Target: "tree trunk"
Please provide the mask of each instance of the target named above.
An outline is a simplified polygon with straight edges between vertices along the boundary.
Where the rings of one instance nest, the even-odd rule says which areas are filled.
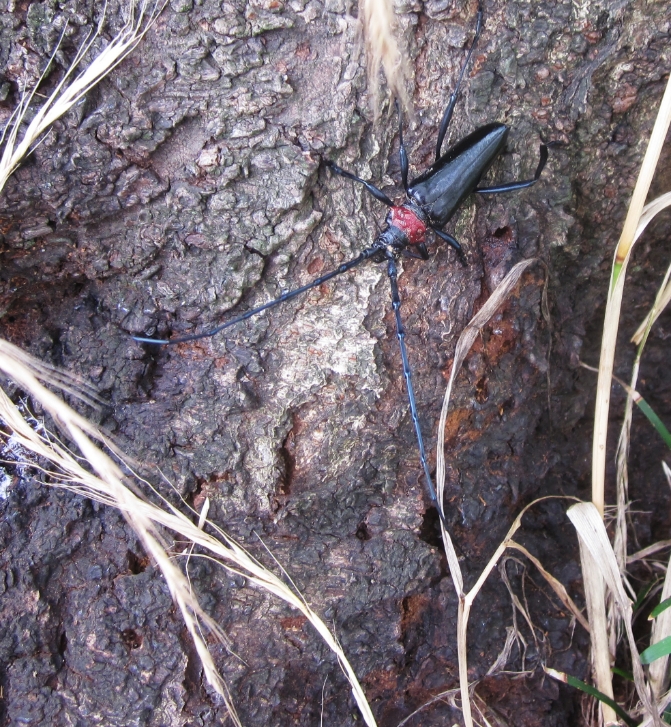
[[[133,54],[59,122],[10,181],[2,199],[1,336],[97,384],[110,406],[95,416],[165,496],[175,497],[166,480],[196,508],[209,496],[215,521],[272,567],[261,539],[343,643],[381,726],[395,725],[435,695],[457,686],[455,596],[440,543],[437,517],[425,487],[404,385],[385,266],[370,263],[210,339],[165,348],[135,343],[130,335],[173,336],[205,330],[333,269],[372,243],[387,210],[360,186],[330,173],[320,160],[331,159],[401,200],[397,118],[389,103],[373,123],[355,7],[341,0],[251,3],[172,0]],[[450,144],[482,124],[497,121],[511,126],[507,151],[487,174],[487,184],[529,178],[537,166],[540,140],[559,140],[539,183],[524,191],[469,199],[447,230],[463,244],[466,268],[440,239],[430,245],[430,260],[403,259],[399,285],[421,425],[434,468],[437,422],[457,336],[514,262],[534,255],[547,264],[552,327],[540,315],[545,268],[534,266],[482,336],[459,375],[448,422],[446,514],[471,585],[522,507],[539,495],[566,494],[589,500],[590,408],[596,379],[577,362],[596,364],[610,261],[668,72],[670,12],[667,2],[487,1],[483,32],[448,134]],[[215,725],[226,712],[204,685],[198,660],[159,574],[148,564],[120,514],[17,476],[2,504],[4,594],[0,603],[0,705],[6,724]],[[217,657],[246,725],[361,724],[348,687],[334,659],[308,624],[274,599],[196,559],[189,572],[205,606],[232,637],[235,653]],[[517,725],[577,725],[580,711],[576,694],[542,677],[541,662],[588,679],[588,639],[534,574],[512,560],[504,564],[514,589],[525,592],[536,633],[517,617],[527,645],[526,663],[514,648],[507,669],[530,672],[523,680],[485,675],[503,647],[513,614],[510,596],[495,574],[474,606],[469,633],[471,676],[485,702]],[[476,2],[399,2],[399,31],[408,53],[414,111],[404,133],[414,177],[432,164],[438,125],[474,30]],[[0,89],[6,118],[19,99],[17,83],[36,82],[69,18],[68,31],[41,90],[51,90],[99,14],[94,4],[73,0],[65,10],[52,1],[8,8],[2,23]],[[562,503],[535,507],[525,521],[524,542],[582,603],[577,544]],[[637,284],[626,304],[625,334],[635,329],[668,262],[656,246],[670,232],[668,215],[639,243]],[[661,448],[643,436],[636,480],[662,495]],[[453,724],[460,713],[438,700],[409,724]],[[662,333],[651,339],[653,388],[669,374]],[[643,545],[670,525],[665,504],[644,521]],[[124,18],[118,3],[109,3],[107,28],[120,29]],[[671,189],[668,151],[655,189]],[[671,407],[667,389],[658,403],[661,418]],[[632,357],[623,341],[620,372]]]

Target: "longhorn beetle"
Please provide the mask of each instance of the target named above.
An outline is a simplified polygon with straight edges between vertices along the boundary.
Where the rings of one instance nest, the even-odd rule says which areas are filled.
[[[324,162],[333,173],[361,184],[376,199],[389,207],[384,227],[371,246],[365,249],[356,257],[342,264],[338,268],[210,330],[167,340],[134,336],[135,341],[162,345],[182,343],[212,336],[255,315],[291,299],[369,260],[386,263],[391,289],[391,298],[411,414],[428,491],[441,520],[445,524],[442,503],[438,503],[428,464],[418,415],[400,310],[401,303],[397,282],[397,260],[403,254],[427,260],[429,256],[426,244],[427,229],[454,248],[464,264],[461,246],[455,238],[441,229],[452,218],[469,193],[492,194],[519,190],[533,185],[539,179],[548,157],[548,146],[541,143],[539,163],[532,179],[487,187],[478,186],[481,178],[504,148],[509,129],[503,123],[491,123],[479,128],[442,153],[442,147],[466,70],[481,33],[483,22],[483,7],[479,4],[474,38],[460,72],[455,89],[451,95],[439,128],[434,164],[414,180],[408,181],[409,162],[403,139],[403,120],[399,107],[399,149],[401,178],[406,197],[402,205],[397,205],[377,187],[329,161]]]

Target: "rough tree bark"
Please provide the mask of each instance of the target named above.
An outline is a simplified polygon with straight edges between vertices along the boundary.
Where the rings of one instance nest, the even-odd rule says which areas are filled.
[[[172,0],[138,49],[53,130],[11,181],[2,199],[1,335],[42,358],[79,373],[98,385],[110,407],[96,416],[167,494],[159,469],[192,504],[212,498],[214,519],[263,559],[262,538],[318,613],[332,624],[363,683],[380,725],[393,725],[440,691],[456,687],[455,596],[438,540],[437,519],[425,493],[403,382],[384,266],[368,265],[215,339],[160,350],[132,342],[130,334],[168,334],[203,329],[329,270],[372,242],[385,211],[350,182],[331,176],[319,163],[322,155],[399,195],[396,116],[386,113],[374,126],[367,96],[355,6],[343,0],[250,1]],[[451,231],[463,242],[469,267],[461,267],[444,244],[433,245],[430,261],[404,260],[400,284],[417,396],[433,464],[437,419],[457,334],[515,261],[537,255],[549,265],[552,331],[539,313],[544,270],[534,267],[487,331],[462,370],[448,426],[449,473],[446,511],[472,582],[521,507],[538,495],[562,493],[588,498],[592,376],[577,369],[579,356],[595,363],[609,262],[669,68],[669,4],[646,1],[487,0],[485,29],[450,134],[452,141],[490,120],[511,125],[508,151],[487,178],[507,181],[531,175],[541,139],[564,139],[538,185],[521,193],[467,201]],[[2,501],[0,605],[0,711],[6,724],[215,725],[225,712],[203,684],[198,662],[165,587],[117,513],[17,476]],[[197,560],[190,572],[206,606],[230,634],[238,656],[217,654],[245,725],[315,725],[360,723],[339,667],[307,624],[275,601]],[[415,118],[405,134],[414,173],[430,164],[440,117],[471,36],[477,2],[400,0],[397,10],[410,61]],[[576,725],[578,698],[540,676],[539,661],[585,677],[588,639],[537,583],[526,591],[538,631],[528,642],[526,678],[487,677],[478,692],[517,725]],[[0,88],[5,118],[17,100],[17,81],[37,80],[68,18],[70,29],[44,88],[53,86],[101,10],[84,1],[15,4],[9,0],[0,20]],[[580,601],[577,548],[560,504],[532,512],[524,541]],[[483,677],[502,648],[512,617],[510,597],[494,577],[473,610],[470,633],[472,679]],[[658,268],[654,242],[668,234],[668,217],[657,224],[637,261],[643,273],[632,304],[647,300]],[[452,724],[459,713],[438,702],[414,720],[416,725]],[[658,382],[667,374],[661,333],[654,341]],[[109,28],[121,27],[121,5],[109,3]],[[657,188],[671,189],[667,153]],[[661,513],[650,518],[650,537],[669,522]],[[519,588],[522,571],[511,561],[508,571]],[[516,650],[508,668],[524,668]]]

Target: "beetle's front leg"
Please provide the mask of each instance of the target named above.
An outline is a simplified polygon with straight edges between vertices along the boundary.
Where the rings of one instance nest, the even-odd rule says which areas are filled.
[[[425,261],[429,259],[429,253],[425,243],[420,244],[415,246],[418,252],[417,253],[408,248],[404,248],[403,253],[404,255],[411,258],[420,259]]]

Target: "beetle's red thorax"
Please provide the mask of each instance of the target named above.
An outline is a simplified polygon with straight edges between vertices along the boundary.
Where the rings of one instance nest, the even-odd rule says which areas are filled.
[[[389,223],[404,232],[410,245],[418,245],[425,242],[426,226],[409,208],[402,206],[395,206],[391,208]]]

